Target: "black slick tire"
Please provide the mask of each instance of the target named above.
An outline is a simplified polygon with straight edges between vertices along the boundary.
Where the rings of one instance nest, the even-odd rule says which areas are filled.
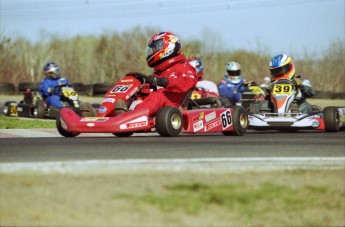
[[[179,109],[170,106],[166,106],[161,108],[158,112],[156,116],[156,129],[160,136],[167,137],[174,137],[179,135],[182,129],[183,122],[182,115]]]
[[[329,106],[331,107],[325,107],[323,111],[324,116],[325,130],[328,132],[336,132],[340,130],[340,116],[337,108],[335,107]]]
[[[238,136],[242,136],[246,131],[248,127],[249,123],[248,116],[246,111],[243,107],[239,106],[234,106],[233,109],[232,113],[233,131],[222,131],[223,135],[227,136],[231,135]]]

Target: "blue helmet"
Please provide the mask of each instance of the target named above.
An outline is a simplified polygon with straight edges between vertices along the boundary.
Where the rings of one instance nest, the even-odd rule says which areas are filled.
[[[59,79],[61,76],[60,70],[58,65],[56,63],[52,62],[48,62],[43,68],[43,71],[46,78],[57,79]]]
[[[203,63],[201,59],[197,57],[192,57],[187,60],[190,65],[196,69],[197,75],[199,80],[202,80],[203,71],[204,67]]]

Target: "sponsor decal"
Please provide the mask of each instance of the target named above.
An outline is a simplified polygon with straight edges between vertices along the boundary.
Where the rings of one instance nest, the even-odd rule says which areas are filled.
[[[83,118],[79,121],[84,122],[103,122],[109,119],[108,117],[86,117],[84,118]]]
[[[215,111],[210,113],[206,115],[205,114],[205,119],[206,123],[211,121],[216,118],[216,112]]]
[[[115,102],[115,99],[113,98],[107,98],[105,99],[104,99],[102,103],[104,102],[108,102],[113,103]]]
[[[93,123],[87,123],[86,126],[90,127],[94,127],[96,125]]]
[[[192,121],[195,122],[203,119],[204,117],[204,112],[200,113],[192,118]]]
[[[97,112],[102,113],[103,113],[107,111],[107,108],[103,106],[99,109],[99,111]]]
[[[312,127],[316,127],[315,128],[319,127],[320,123],[318,120],[314,120],[312,123]]]
[[[147,125],[147,122],[145,121],[141,122],[130,123],[125,126],[128,128],[133,128],[142,127]]]
[[[146,116],[142,116],[142,117],[137,118],[133,120],[120,125],[120,129],[128,129],[141,127],[146,126],[148,125],[148,121]]]
[[[194,132],[196,132],[204,128],[204,125],[202,120],[199,120],[199,121],[193,124],[193,128]]]
[[[121,80],[121,82],[133,82],[133,79],[127,79],[125,80]]]
[[[208,131],[220,125],[221,125],[221,123],[220,119],[216,119],[215,121],[211,122],[205,126],[205,131]]]

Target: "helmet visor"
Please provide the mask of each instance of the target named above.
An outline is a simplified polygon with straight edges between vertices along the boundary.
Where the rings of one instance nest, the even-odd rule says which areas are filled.
[[[228,75],[231,76],[240,76],[241,74],[241,70],[227,70]]]
[[[289,72],[291,68],[291,64],[289,64],[276,68],[270,69],[270,70],[272,77],[280,77]]]
[[[50,71],[45,73],[46,77],[52,78],[56,78],[60,76],[60,70],[58,69],[54,69],[56,70]]]
[[[157,39],[159,40],[155,40],[149,44],[148,44],[146,52],[146,55],[147,57],[150,56],[163,49],[164,44],[164,40],[162,39]]]

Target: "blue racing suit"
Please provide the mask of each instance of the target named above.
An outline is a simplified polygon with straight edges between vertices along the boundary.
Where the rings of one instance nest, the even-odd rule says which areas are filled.
[[[61,96],[62,96],[61,89],[62,88],[57,85],[67,84],[68,88],[69,87],[71,86],[69,80],[62,78],[56,79],[47,78],[43,79],[39,87],[39,92],[43,99],[47,105],[47,107],[52,106],[60,108],[62,107]]]
[[[242,94],[246,89],[245,85],[243,80],[236,84],[232,83],[231,80],[227,79],[227,75],[225,75],[223,80],[220,81],[218,85],[219,95],[222,97],[226,98],[230,101],[232,105],[235,105],[240,102]]]

